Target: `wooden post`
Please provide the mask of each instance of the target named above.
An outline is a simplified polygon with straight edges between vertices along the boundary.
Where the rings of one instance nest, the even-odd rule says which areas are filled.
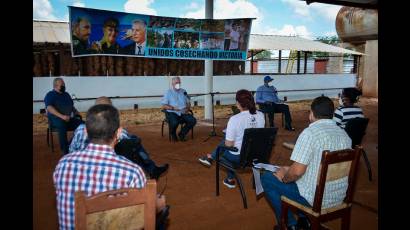
[[[251,63],[250,61],[251,69],[251,76],[253,73],[253,50],[251,50]]]
[[[300,74],[300,58],[301,54],[300,56],[300,51],[297,51],[297,74]]]
[[[359,58],[358,60],[358,55],[354,55],[353,68],[353,73],[357,73],[358,71],[357,72],[358,68],[358,62]]]
[[[282,55],[282,50],[279,50],[279,54],[278,65],[278,72],[280,75],[281,71],[281,67]]]
[[[308,73],[307,72],[307,54],[308,54],[305,50],[304,55],[304,74]]]

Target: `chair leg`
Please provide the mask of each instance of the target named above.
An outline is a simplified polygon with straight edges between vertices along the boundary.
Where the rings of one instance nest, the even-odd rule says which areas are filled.
[[[164,121],[162,121],[161,132],[161,134],[162,138],[164,134],[163,135],[164,127]]]
[[[350,228],[350,220],[351,212],[351,208],[349,208],[345,210],[342,216],[341,226],[342,224],[341,229],[344,230],[349,230]]]
[[[53,132],[50,128],[50,133],[51,147],[52,152],[54,152],[54,148],[53,137]]]
[[[219,166],[219,162],[220,161],[216,160],[216,196],[219,196],[219,168],[220,164]]]
[[[372,181],[372,175],[371,166],[366,153],[364,149],[362,154],[365,162],[365,163],[367,167],[368,173],[369,181]]]
[[[50,128],[47,128],[47,138],[46,136],[47,141],[47,145],[50,146],[49,136],[50,134]]]
[[[320,228],[320,223],[319,219],[315,218],[310,218],[311,224],[311,230],[319,230]]]
[[[247,209],[247,203],[246,194],[243,187],[241,180],[237,174],[235,173],[234,173],[236,181],[238,182],[241,194],[243,200],[244,208]]]

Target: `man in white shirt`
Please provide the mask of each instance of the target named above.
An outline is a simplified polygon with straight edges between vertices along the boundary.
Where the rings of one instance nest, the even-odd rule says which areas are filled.
[[[239,45],[240,33],[238,32],[238,28],[237,24],[232,24],[232,29],[230,33],[230,45],[229,50],[239,50]]]
[[[146,44],[146,22],[143,20],[137,19],[132,22],[132,35],[131,39],[135,42],[124,47],[122,53],[127,54],[135,55],[144,56],[144,52]]]
[[[283,195],[295,201],[307,206],[312,206],[316,188],[316,183],[323,151],[328,150],[333,151],[351,148],[351,140],[345,131],[337,126],[335,121],[332,120],[334,108],[333,102],[327,97],[322,96],[315,99],[312,103],[309,118],[311,124],[300,134],[290,159],[295,162],[290,166],[282,166],[276,173],[265,173],[261,175],[261,182],[267,198],[273,206],[277,221],[281,219],[281,201],[280,197]],[[338,180],[327,183],[324,192],[322,207],[327,208],[340,204],[343,200],[346,194],[348,183],[347,176]],[[288,214],[288,229],[298,229],[296,221],[290,211]],[[299,216],[298,225],[308,225],[307,217]]]

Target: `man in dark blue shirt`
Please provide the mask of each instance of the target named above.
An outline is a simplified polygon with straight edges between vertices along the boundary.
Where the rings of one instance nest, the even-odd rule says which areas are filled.
[[[283,113],[285,117],[285,129],[291,131],[296,130],[292,126],[291,115],[289,110],[289,106],[283,103],[283,101],[278,98],[277,94],[277,90],[274,86],[269,84],[273,79],[269,76],[265,76],[264,81],[264,85],[257,88],[256,95],[256,102],[260,107],[260,108],[264,113],[268,113],[269,123],[270,123],[270,127],[274,127],[273,119],[274,117],[274,113]]]
[[[63,78],[55,78],[53,82],[53,90],[47,93],[44,100],[49,122],[52,127],[58,131],[59,140],[60,148],[63,154],[67,154],[69,145],[67,139],[67,130],[75,130],[77,126],[83,123],[81,117],[75,107],[70,95],[65,91],[65,84]]]

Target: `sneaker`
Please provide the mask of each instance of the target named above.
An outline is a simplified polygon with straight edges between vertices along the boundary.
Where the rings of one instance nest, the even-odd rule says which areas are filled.
[[[289,142],[283,142],[282,146],[283,145],[286,149],[287,148],[291,150],[293,150],[295,146],[295,143]]]
[[[284,128],[288,131],[295,131],[295,128],[291,127]]]
[[[204,166],[211,167],[213,159],[211,158],[206,157],[208,156],[204,156],[198,159],[200,162],[200,163],[204,165]]]
[[[223,182],[224,185],[231,189],[235,188],[236,187],[235,182],[234,180],[230,180],[227,178],[225,178]]]
[[[186,137],[184,136],[186,135],[182,135],[181,133],[179,134],[178,135],[179,140],[183,142],[187,141]]]

